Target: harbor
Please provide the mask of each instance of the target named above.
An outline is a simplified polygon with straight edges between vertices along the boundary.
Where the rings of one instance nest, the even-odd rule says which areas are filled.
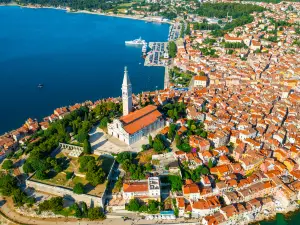
[[[168,48],[168,42],[149,42],[149,48],[151,49],[147,54],[144,64],[146,66],[162,66],[164,67],[168,65],[169,63],[169,58],[168,51],[167,46]]]
[[[182,27],[182,23],[178,22],[177,22],[173,24],[172,24],[169,29],[169,33],[168,38],[169,41],[173,41],[177,40],[180,36],[181,31]]]

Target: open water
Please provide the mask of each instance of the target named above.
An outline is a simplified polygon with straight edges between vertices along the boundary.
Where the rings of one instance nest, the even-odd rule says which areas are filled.
[[[160,67],[144,67],[141,55],[141,48],[125,46],[124,42],[141,37],[147,41],[167,41],[169,25],[163,24],[146,23],[142,21],[87,14],[73,13],[68,13],[62,10],[48,9],[33,9],[7,6],[2,6],[0,10],[0,134],[21,126],[28,117],[41,119],[46,116],[51,114],[55,108],[89,100],[97,100],[102,98],[121,96],[121,85],[123,76],[124,66],[128,67],[130,79],[135,93],[163,88],[164,68]],[[45,85],[42,89],[36,87],[40,83]]]

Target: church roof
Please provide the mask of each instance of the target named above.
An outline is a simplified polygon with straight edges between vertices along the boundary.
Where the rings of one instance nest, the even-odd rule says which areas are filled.
[[[145,107],[120,118],[120,121],[124,123],[124,129],[127,133],[132,134],[155,122],[158,118],[162,116],[162,114],[158,111],[156,106],[150,105],[149,105]]]

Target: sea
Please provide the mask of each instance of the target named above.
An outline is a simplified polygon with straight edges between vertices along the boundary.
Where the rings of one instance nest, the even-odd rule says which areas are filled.
[[[64,10],[23,8],[16,6],[0,6],[0,134],[20,127],[27,118],[36,118],[40,120],[46,116],[52,114],[54,109],[62,106],[66,106],[90,100],[94,101],[100,99],[110,97],[116,97],[121,95],[121,87],[125,66],[127,66],[134,94],[163,88],[164,72],[164,67],[144,67],[142,56],[141,47],[125,46],[125,41],[136,39],[140,37],[148,42],[155,41],[167,41],[169,29],[169,24],[148,23],[144,21],[80,13],[68,13]],[[44,88],[38,88],[38,84],[43,84]]]
[[[263,221],[257,224],[264,225],[299,225],[300,223],[300,212],[298,209],[297,211],[290,213],[290,215],[289,216],[285,216],[282,214],[277,214],[275,218],[273,220],[267,221]]]

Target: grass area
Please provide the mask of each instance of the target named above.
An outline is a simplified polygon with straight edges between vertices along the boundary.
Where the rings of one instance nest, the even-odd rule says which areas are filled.
[[[175,86],[182,87],[188,87],[193,76],[193,74],[188,71],[187,72],[183,72],[176,68],[175,68],[171,70],[170,69],[169,75],[170,73],[170,82],[175,84]]]
[[[86,185],[88,182],[85,178],[77,176],[75,176],[72,180],[72,182],[74,185],[78,183],[83,183],[81,184]]]
[[[140,164],[145,164],[151,162],[152,158],[152,155],[157,154],[154,150],[155,149],[151,149],[149,150],[143,151],[138,154],[138,159]]]
[[[55,175],[53,173],[53,177],[49,178],[50,179],[40,180],[35,177],[35,174],[32,178],[32,180],[34,180],[39,181],[39,182],[48,184],[52,185],[65,186],[65,185],[67,181],[66,177],[64,173],[59,173]]]
[[[123,3],[118,5],[118,7],[129,7],[135,2],[131,2],[127,3]]]
[[[73,216],[75,212],[74,211],[74,210],[69,207],[67,208],[65,208],[56,214],[58,214],[66,217],[70,216]]]
[[[50,171],[48,175],[51,178],[43,180],[38,180],[35,176],[31,179],[42,183],[43,183],[56,186],[60,186],[65,187],[71,189],[78,183],[82,183],[84,186],[85,190],[87,194],[96,195],[102,195],[106,188],[106,182],[103,184],[98,185],[95,187],[90,184],[89,183],[85,178],[86,177],[76,176],[76,174],[74,178],[68,180],[66,177],[66,173],[64,172],[73,172],[77,173],[78,175],[77,169],[79,165],[77,157],[76,159],[71,159],[71,163],[70,161],[69,166],[65,171],[58,173],[58,174],[53,171]],[[101,166],[105,173],[108,174],[111,168],[114,161],[114,158],[106,156],[103,155],[99,157],[96,155],[91,155],[101,162]],[[63,211],[59,214],[66,215],[71,215],[69,211]],[[60,153],[56,156],[59,157],[64,157],[64,153]]]

